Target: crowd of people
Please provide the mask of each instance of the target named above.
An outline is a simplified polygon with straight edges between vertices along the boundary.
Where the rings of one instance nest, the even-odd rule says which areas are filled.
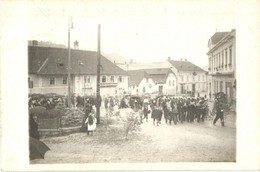
[[[59,96],[48,96],[48,97],[43,95],[41,96],[36,96],[38,97],[34,96],[36,97],[32,96],[29,96],[28,104],[29,108],[32,108],[37,106],[41,106],[47,108],[45,109],[50,109],[55,108],[60,102],[60,104],[64,104],[65,106],[66,102],[67,102],[65,97]]]
[[[110,115],[114,114],[118,118],[120,118],[119,108],[132,108],[135,112],[139,112],[140,116],[140,123],[143,123],[143,120],[147,121],[150,116],[153,120],[153,124],[159,125],[163,117],[166,123],[172,124],[173,122],[174,124],[186,122],[192,123],[193,121],[202,122],[208,117],[209,111],[208,103],[207,99],[203,97],[198,98],[186,97],[188,98],[180,97],[176,97],[162,96],[152,99],[148,97],[141,98],[135,97],[124,97],[120,100],[114,97],[110,96],[110,97],[105,98],[105,102],[104,102],[107,114]]]
[[[208,115],[209,110],[208,105],[207,99],[203,97],[194,99],[196,98],[170,97],[164,96],[153,100],[144,102],[143,104],[141,116],[140,118],[145,118],[147,121],[147,119],[150,113],[153,120],[153,124],[156,125],[162,124],[161,123],[162,118],[164,118],[166,125],[167,123],[172,124],[174,124],[187,122],[192,123],[195,121],[200,122],[204,122],[205,119]]]
[[[147,123],[150,117],[153,121],[153,125],[160,125],[163,118],[166,124],[175,124],[187,122],[189,123],[198,122],[204,122],[206,118],[212,118],[213,114],[209,112],[208,100],[204,97],[198,97],[196,98],[192,97],[160,96],[155,98],[132,96],[128,95],[120,98],[118,97],[109,96],[102,99],[106,110],[106,115],[111,116],[116,116],[117,120],[121,120],[120,109],[123,108],[132,108],[135,112],[139,114],[139,122],[142,123],[146,121]],[[83,100],[85,107],[85,115],[82,122],[82,126],[88,134],[92,134],[96,127],[96,106],[95,102],[93,98],[85,98],[85,102],[83,98]],[[42,97],[37,99],[29,98],[29,107],[39,106],[43,106],[47,108],[51,108],[59,103],[64,103],[67,99],[60,97],[56,97],[46,98]],[[215,120],[214,118],[213,124],[215,124],[218,119],[221,119],[221,124],[224,125],[223,110],[218,110],[222,104],[219,103],[213,106],[216,111]],[[75,101],[80,104],[79,98]]]

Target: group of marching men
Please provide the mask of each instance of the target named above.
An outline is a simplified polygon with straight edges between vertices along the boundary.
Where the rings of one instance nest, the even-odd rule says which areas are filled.
[[[190,122],[191,123],[195,121],[199,122],[204,121],[207,115],[208,111],[208,105],[207,100],[203,97],[195,99],[195,98],[172,97],[167,97],[165,96],[152,100],[153,101],[144,100],[142,110],[142,112],[140,116],[140,121],[142,124],[142,119],[146,119],[147,122],[148,120],[148,115],[151,114],[151,118],[153,119],[153,125],[157,125],[161,124],[162,117],[164,117],[166,124],[168,123],[170,124],[174,123],[174,124],[186,122]]]
[[[196,98],[197,99],[190,97],[186,98],[182,97],[174,97],[162,96],[154,99],[144,98],[142,102],[134,99],[133,106],[129,106],[136,112],[139,112],[140,117],[139,119],[141,124],[145,119],[148,123],[148,116],[153,119],[153,124],[156,125],[162,124],[161,123],[162,118],[164,117],[166,123],[173,124],[182,123],[186,121],[191,123],[195,121],[199,122],[204,121],[207,116],[208,112],[208,105],[207,101],[204,97]],[[118,119],[120,116],[119,108],[125,108],[120,105],[119,100],[115,99],[111,97],[105,102],[105,106],[108,114],[114,114]]]

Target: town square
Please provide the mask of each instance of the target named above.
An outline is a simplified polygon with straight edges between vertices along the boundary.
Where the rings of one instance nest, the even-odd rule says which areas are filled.
[[[1,50],[5,51],[12,49],[8,44],[19,44],[19,50],[7,51],[10,55],[1,55],[1,107],[4,113],[1,123],[4,164],[11,171],[16,169],[28,171],[32,168],[38,170],[44,167],[51,169],[53,165],[61,165],[61,170],[65,170],[67,165],[82,166],[83,170],[92,170],[91,165],[97,166],[99,170],[108,170],[106,165],[115,165],[117,170],[126,170],[132,166],[135,170],[157,170],[162,168],[153,169],[152,165],[158,165],[164,169],[181,167],[180,170],[200,170],[200,163],[207,170],[230,169],[247,169],[246,166],[238,166],[244,163],[254,169],[258,163],[249,159],[256,159],[259,150],[253,146],[246,146],[247,141],[257,146],[259,137],[254,136],[257,132],[253,129],[258,121],[250,119],[256,114],[251,111],[259,107],[253,97],[259,93],[252,90],[259,84],[242,80],[256,77],[257,64],[245,53],[241,41],[248,34],[241,34],[244,27],[253,31],[254,24],[247,20],[245,16],[254,16],[253,3],[248,3],[245,9],[237,1],[181,1],[177,0],[147,1],[87,1],[76,0],[76,1],[30,1],[11,3],[1,3],[6,9],[3,13],[11,20],[3,19],[5,24],[2,30],[8,32],[2,37],[8,40]],[[21,20],[20,27],[14,27],[11,19]],[[7,26],[11,26],[15,32],[11,34]],[[10,162],[17,162],[18,166],[12,166]],[[15,10],[14,4],[21,9]],[[11,160],[13,155],[18,160]],[[248,27],[242,24],[244,22],[248,23]],[[248,75],[249,70],[254,75]],[[254,79],[255,83],[260,79]]]

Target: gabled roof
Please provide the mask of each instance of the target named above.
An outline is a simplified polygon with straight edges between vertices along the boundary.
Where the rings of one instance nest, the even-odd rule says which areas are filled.
[[[192,63],[188,61],[182,61],[172,60],[168,60],[171,64],[173,66],[179,71],[189,72],[187,71],[194,72],[194,71],[201,72],[207,72],[205,71],[199,67]]]
[[[129,76],[129,86],[139,85],[142,80],[142,79],[147,77],[147,73],[143,70],[129,70],[131,71],[127,71],[127,72]]]
[[[170,72],[173,72],[168,68],[154,68],[152,69],[148,69],[132,70],[128,71],[129,77],[129,85],[139,85],[143,78],[150,78],[156,83],[166,83],[167,77]]]
[[[159,68],[155,69],[146,69],[146,71],[151,79],[156,83],[164,83],[162,84],[166,83],[167,77],[170,72],[173,72],[168,68]]]
[[[145,72],[149,75],[167,75],[172,71],[168,68],[154,68],[150,69],[142,69],[146,71]]]
[[[42,74],[46,75],[59,74],[64,75],[68,73],[68,50],[63,48],[40,47],[36,46],[28,46],[29,70],[29,74]],[[86,74],[95,75],[97,72],[97,59],[98,53],[93,51],[77,50],[71,48],[71,74]],[[114,75],[126,75],[126,72],[120,68],[103,56],[101,54],[101,74]]]
[[[211,40],[211,42],[213,45],[219,42],[223,37],[229,33],[230,32],[217,32],[210,38]]]

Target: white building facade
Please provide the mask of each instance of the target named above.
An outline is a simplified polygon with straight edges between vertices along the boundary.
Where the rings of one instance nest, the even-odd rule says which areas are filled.
[[[168,59],[168,62],[171,66],[171,70],[175,73],[176,73],[177,82],[176,87],[176,94],[179,95],[187,95],[197,97],[207,96],[207,71],[204,70],[192,63],[186,60],[187,59],[181,60],[172,60]]]
[[[212,96],[211,97],[213,100],[215,94],[219,92],[224,92],[226,95],[229,103],[235,102],[236,98],[236,90],[235,86],[236,80],[236,30],[232,30],[231,32],[228,32],[220,39],[214,44],[212,45],[213,40],[214,38],[214,34],[209,41],[209,46],[208,44],[209,49],[208,54],[207,52],[209,63],[209,71],[208,94]]]
[[[129,77],[130,82],[129,89],[130,94],[142,96],[147,94],[152,95],[175,95],[176,93],[176,87],[177,81],[176,74],[173,73],[170,69],[164,68],[165,69],[159,68],[155,68],[153,69],[145,69],[139,70],[129,71],[128,70],[130,79]],[[137,75],[134,74],[136,73]]]
[[[36,93],[40,94],[55,93],[61,95],[68,95],[68,51],[66,48],[46,47],[42,47],[36,44],[28,46],[29,78],[28,76],[29,93],[32,94]],[[71,77],[70,92],[75,95],[96,95],[97,83],[97,59],[98,55],[97,52],[73,49],[71,51]],[[103,56],[101,56],[101,64],[100,87],[100,96],[115,95],[121,95],[128,91],[128,77],[126,72],[120,68]]]

